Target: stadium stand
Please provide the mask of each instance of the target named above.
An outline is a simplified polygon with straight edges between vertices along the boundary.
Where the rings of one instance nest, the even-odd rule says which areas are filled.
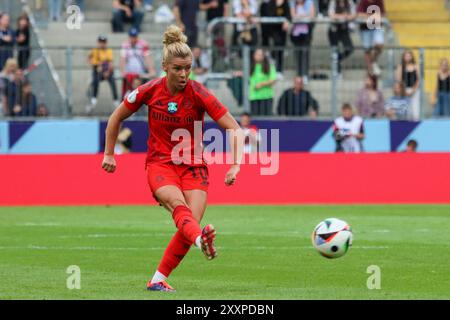
[[[421,47],[429,47],[434,48],[425,51],[425,90],[431,100],[432,94],[436,87],[436,74],[439,68],[439,62],[442,57],[450,57],[450,49],[441,49],[445,47],[450,47],[450,30],[449,26],[450,20],[450,14],[447,8],[447,4],[445,0],[434,0],[430,1],[416,0],[410,0],[406,1],[398,0],[388,0],[386,3],[388,15],[398,40],[400,46],[416,48]],[[415,50],[416,58],[419,50]]]
[[[28,0],[33,16],[38,27],[33,44],[44,48],[47,55],[46,71],[34,74],[35,80],[45,78],[52,83],[52,90],[34,85],[41,97],[55,95],[52,102],[48,104],[50,108],[63,110],[50,110],[53,115],[63,115],[84,116],[88,97],[88,89],[91,78],[91,70],[86,58],[91,48],[95,46],[98,35],[105,35],[108,39],[108,46],[114,48],[115,67],[118,71],[120,46],[127,37],[127,33],[113,33],[111,28],[112,8],[112,1],[86,1],[86,9],[81,29],[70,30],[66,25],[66,21],[48,22],[48,14],[47,1]],[[416,47],[421,46],[434,48],[425,50],[425,89],[430,99],[424,99],[426,115],[431,115],[431,94],[434,90],[438,61],[444,56],[448,56],[448,51],[439,48],[449,45],[449,11],[445,8],[448,1],[442,0],[413,1],[393,0],[385,0],[388,17],[394,28],[386,31],[386,46]],[[321,107],[319,116],[329,118],[333,115],[332,105],[339,106],[345,102],[355,103],[357,91],[362,87],[366,72],[359,33],[356,26],[351,36],[355,49],[354,53],[342,63],[343,77],[336,81],[332,80],[331,49],[328,40],[328,22],[321,22],[321,15],[314,28],[314,33],[312,42],[310,76],[307,88],[316,98]],[[156,0],[153,4],[155,11],[146,12],[142,26],[141,38],[149,42],[158,73],[160,70],[162,33],[168,23],[155,23],[156,9],[164,4],[171,8],[175,0],[165,1]],[[380,88],[386,97],[391,96],[394,79],[394,71],[403,50],[397,49],[386,49],[380,58],[380,65],[383,71],[380,81]],[[283,92],[290,87],[295,74],[295,49],[289,41],[284,53],[285,69],[274,86],[275,95],[273,108],[275,113],[278,100]],[[235,115],[244,111],[227,84],[227,79],[220,74],[218,80],[208,81],[208,86],[230,109]],[[93,112],[94,116],[106,116],[114,109],[107,82],[102,82],[97,106]],[[199,44],[205,46],[209,44],[206,29],[205,11],[199,13]],[[242,70],[242,64],[228,64],[226,70],[228,78],[235,70]],[[227,43],[231,43],[232,25],[227,25],[226,32]],[[60,108],[66,100],[72,109]],[[120,74],[116,72],[117,84],[121,88]],[[15,11],[19,3],[14,1]],[[332,96],[332,87],[337,94]],[[40,52],[34,51],[36,57]],[[415,50],[416,57],[420,54]]]

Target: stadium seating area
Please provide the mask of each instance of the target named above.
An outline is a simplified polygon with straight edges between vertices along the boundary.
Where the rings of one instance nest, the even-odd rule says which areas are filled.
[[[28,0],[20,3],[27,3],[35,25],[37,41],[47,53],[47,64],[50,66],[46,81],[54,83],[60,90],[62,101],[66,100],[71,109],[64,112],[51,111],[56,107],[51,103],[50,110],[52,115],[62,115],[85,116],[85,105],[89,103],[88,90],[92,72],[87,62],[89,50],[96,45],[98,35],[105,35],[108,39],[108,46],[114,48],[115,66],[119,65],[119,50],[121,45],[127,38],[127,33],[113,33],[111,27],[112,1],[87,1],[81,29],[70,30],[66,25],[66,21],[48,22],[48,14],[47,1]],[[450,54],[449,44],[449,13],[446,0],[407,1],[401,0],[385,0],[387,15],[393,28],[386,31],[386,46],[398,47],[400,49],[385,50],[379,61],[383,71],[379,86],[386,99],[392,95],[392,86],[394,79],[394,68],[399,63],[402,47],[431,47],[425,51],[425,90],[429,97],[424,99],[425,115],[430,116],[432,112],[433,93],[435,86],[439,60]],[[363,86],[365,74],[364,56],[358,31],[352,32],[351,36],[355,46],[355,51],[343,64],[343,81],[334,81],[331,76],[331,51],[328,39],[328,24],[319,22],[314,29],[311,57],[310,79],[307,88],[318,101],[321,117],[330,118],[333,114],[332,105],[339,106],[344,102],[355,103],[357,91]],[[160,72],[162,32],[168,24],[155,22],[156,10],[145,13],[141,36],[150,44],[157,69]],[[283,75],[275,84],[274,109],[280,96],[285,89],[292,86],[292,80],[295,75],[295,55],[292,46],[289,42],[284,55],[286,66]],[[235,115],[243,111],[243,107],[239,106],[227,84],[226,77],[216,81],[211,81],[207,84]],[[99,102],[92,115],[107,116],[114,108],[107,83],[103,82],[100,86]],[[203,46],[207,45],[207,39],[205,13],[200,11],[198,22],[200,29],[199,43]],[[155,9],[164,4],[172,6],[174,1],[164,1],[156,0],[152,3]],[[231,39],[232,28],[230,24],[226,29],[227,39]],[[120,89],[120,74],[116,74],[118,86]],[[330,93],[333,86],[337,96]],[[20,5],[18,0],[12,6]],[[417,49],[414,55],[419,56]]]

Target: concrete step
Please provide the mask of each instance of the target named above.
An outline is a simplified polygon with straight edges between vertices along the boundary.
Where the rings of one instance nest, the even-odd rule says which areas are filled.
[[[449,12],[445,10],[441,10],[437,11],[397,11],[387,12],[387,16],[391,21],[400,22],[450,22],[450,17]]]
[[[403,23],[393,22],[393,28],[396,32],[407,33],[415,35],[431,35],[450,36],[450,28],[448,22],[442,23],[436,22],[431,22],[426,24],[416,23]]]
[[[400,11],[435,11],[440,10],[444,8],[445,4],[444,0],[407,0],[409,1],[401,0],[389,0],[385,2],[386,10],[387,12]]]

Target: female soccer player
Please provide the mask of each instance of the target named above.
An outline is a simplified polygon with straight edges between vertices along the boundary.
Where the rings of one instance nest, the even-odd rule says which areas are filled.
[[[225,184],[229,186],[234,184],[239,171],[243,145],[242,131],[236,121],[222,104],[201,84],[189,79],[192,62],[192,53],[187,43],[187,38],[177,26],[169,26],[164,35],[162,68],[166,73],[165,77],[152,80],[133,91],[113,113],[109,119],[106,131],[106,142],[102,168],[109,173],[113,173],[117,167],[114,157],[114,148],[121,123],[135,112],[144,104],[148,106],[148,118],[150,133],[148,141],[148,151],[146,163],[146,170],[149,186],[155,198],[170,212],[178,230],[170,242],[154,276],[147,284],[147,290],[171,292],[175,291],[166,281],[170,274],[178,265],[193,244],[202,250],[208,260],[218,256],[214,244],[216,230],[210,224],[201,229],[199,224],[206,209],[208,182],[208,170],[203,157],[202,137],[194,136],[194,125],[202,127],[205,111],[221,127],[229,132],[233,162],[225,178]],[[178,152],[180,145],[180,134],[182,134],[182,152]]]

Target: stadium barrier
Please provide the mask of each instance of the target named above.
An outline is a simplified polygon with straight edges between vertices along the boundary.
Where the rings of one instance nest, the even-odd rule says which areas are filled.
[[[84,120],[51,120],[29,121],[0,121],[0,154],[93,154],[102,152],[104,144],[104,134],[107,121],[94,119]],[[450,152],[450,120],[437,119],[418,122],[378,120],[365,120],[366,139],[362,142],[366,152],[380,152],[401,151],[405,149],[408,140],[413,139],[417,140],[419,144],[418,152]],[[282,120],[255,120],[254,123],[260,130],[265,129],[269,138],[269,130],[279,129],[279,151],[284,152],[298,152],[329,153],[335,151],[335,143],[332,137],[332,121]],[[131,120],[124,122],[123,126],[133,131],[131,152],[145,152],[147,148],[148,126],[147,122],[142,120]],[[218,127],[214,122],[206,121],[204,129],[206,130]],[[205,145],[209,145],[209,141],[205,141]],[[267,136],[263,135],[263,139]]]
[[[260,175],[263,165],[243,165],[235,187],[225,187],[223,180],[229,165],[211,165],[209,169],[210,186],[208,200],[212,204],[273,204],[277,205],[292,204],[385,204],[404,203],[419,204],[423,203],[450,204],[450,171],[448,167],[450,160],[450,154],[416,154],[406,153],[362,154],[327,154],[282,153],[275,155],[279,160],[279,172],[275,175]],[[102,155],[9,155],[0,157],[0,206],[27,205],[139,205],[155,204],[147,184],[144,168],[145,153],[117,156],[117,171],[113,174],[108,174],[101,169]]]

